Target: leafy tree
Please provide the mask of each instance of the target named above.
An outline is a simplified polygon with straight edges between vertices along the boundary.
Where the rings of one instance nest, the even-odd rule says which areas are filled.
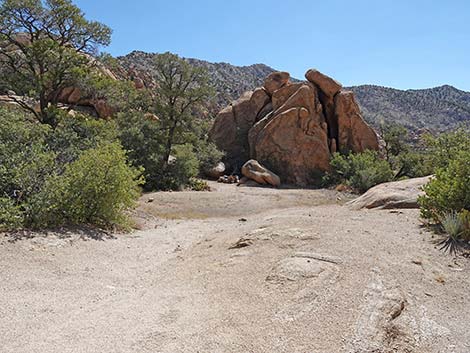
[[[408,131],[405,127],[398,124],[390,123],[382,123],[380,126],[380,136],[384,142],[384,151],[386,160],[390,163],[392,158],[397,156],[402,153],[409,151],[409,136]]]
[[[72,85],[90,72],[92,62],[97,63],[91,56],[97,53],[99,46],[107,46],[110,42],[111,30],[106,26],[98,22],[86,20],[82,11],[69,0],[2,0],[0,5],[0,87],[5,91],[12,90],[19,94],[29,97],[30,99],[19,99],[15,95],[9,94],[19,105],[30,112],[41,122],[53,126],[57,124],[54,114],[49,111],[49,106],[57,104],[60,91],[64,88]]]
[[[167,169],[170,156],[175,145],[181,145],[188,142],[189,135],[194,134],[196,120],[193,114],[200,108],[203,101],[208,99],[212,96],[213,92],[208,83],[208,75],[204,69],[192,66],[186,61],[171,53],[165,53],[156,57],[153,70],[158,87],[155,98],[155,113],[160,119],[159,123],[163,136],[163,141],[164,147],[162,159],[162,168]]]
[[[160,129],[159,122],[155,120],[154,116],[138,111],[125,111],[117,114],[116,119],[118,126],[119,134],[119,138],[123,146],[128,152],[128,156],[133,165],[144,168],[144,175],[146,183],[144,188],[149,191],[163,188],[161,177],[162,171],[163,139],[164,137]]]

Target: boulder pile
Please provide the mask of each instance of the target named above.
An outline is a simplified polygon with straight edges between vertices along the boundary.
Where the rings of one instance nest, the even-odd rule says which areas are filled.
[[[274,72],[267,77],[263,87],[244,93],[239,99],[228,106],[219,113],[210,132],[210,137],[220,149],[226,152],[226,163],[234,170],[238,170],[249,160],[255,160],[279,176],[282,182],[302,186],[313,184],[320,173],[329,170],[330,155],[335,152],[361,152],[367,149],[378,150],[379,146],[377,136],[373,129],[365,123],[353,93],[343,90],[340,83],[316,70],[312,69],[305,74],[306,82],[291,82],[289,72]]]

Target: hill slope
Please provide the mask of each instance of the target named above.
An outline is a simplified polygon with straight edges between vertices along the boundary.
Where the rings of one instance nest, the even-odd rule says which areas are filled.
[[[470,121],[470,92],[461,91],[451,86],[446,85],[429,89],[413,90],[399,90],[391,88],[369,85],[349,87],[355,93],[364,115],[368,122],[376,126],[382,121],[394,121],[414,130],[422,128],[426,128],[439,131],[443,131],[454,128],[464,121]]]
[[[461,122],[470,121],[470,92],[461,91],[451,86],[443,86],[429,89],[413,90],[401,90],[371,85],[362,85],[346,88],[355,92],[365,118],[368,122],[377,127],[381,121],[399,123],[412,130],[418,130],[424,128],[431,130],[443,131],[457,127]],[[186,59],[193,65],[205,67],[209,72],[211,84],[217,89],[217,95],[214,110],[219,110],[235,99],[239,98],[242,93],[262,85],[265,77],[276,70],[263,64],[258,64],[247,66],[236,66],[226,63],[213,63],[196,59]],[[127,70],[131,69],[143,72],[151,72],[151,63],[156,54],[135,51],[118,59],[120,64]]]
[[[265,77],[275,70],[263,64],[256,64],[248,66],[236,66],[226,63],[213,63],[196,59],[186,59],[193,65],[206,68],[209,74],[210,82],[215,88],[217,92],[216,103],[216,110],[220,110],[230,102],[239,98],[245,92],[254,88],[262,85]],[[117,58],[119,62],[125,69],[133,69],[145,72],[151,72],[151,67],[152,61],[157,54],[135,51],[125,56]]]

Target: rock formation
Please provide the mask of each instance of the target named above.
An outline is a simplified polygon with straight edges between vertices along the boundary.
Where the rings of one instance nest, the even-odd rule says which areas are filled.
[[[278,188],[281,184],[280,178],[275,174],[266,168],[261,165],[255,160],[248,160],[242,168],[242,173],[245,177],[255,181],[259,184],[264,185],[268,184]]]
[[[263,87],[246,93],[219,113],[210,132],[210,137],[218,147],[226,152],[226,162],[236,171],[250,159],[255,159],[278,175],[284,183],[294,184],[302,186],[313,184],[320,173],[329,170],[330,155],[335,152],[362,152],[367,149],[378,150],[378,140],[374,130],[365,123],[352,92],[343,91],[340,83],[316,70],[312,69],[305,74],[307,81],[294,83],[290,81],[290,75],[286,72],[274,72],[267,77]]]
[[[396,209],[419,208],[418,199],[419,196],[424,195],[422,188],[425,185],[431,180],[431,176],[425,176],[427,177],[416,178],[380,184],[370,189],[365,193],[347,204],[353,209],[357,210],[365,208],[370,209],[374,208],[387,209]]]

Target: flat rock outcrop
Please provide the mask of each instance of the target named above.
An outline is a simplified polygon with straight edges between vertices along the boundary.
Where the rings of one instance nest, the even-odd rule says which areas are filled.
[[[290,75],[286,72],[274,72],[267,77],[263,87],[243,94],[241,98],[229,105],[218,114],[209,135],[219,148],[226,152],[226,162],[234,171],[238,171],[249,159],[255,159],[278,175],[284,183],[302,186],[314,184],[318,177],[319,173],[327,171],[330,167],[330,155],[335,152],[362,152],[367,149],[379,150],[377,134],[364,120],[352,92],[343,91],[340,83],[315,69],[309,69],[306,74],[307,82],[290,82]]]
[[[349,202],[348,205],[353,209],[357,210],[365,208],[370,209],[374,208],[389,209],[419,208],[418,201],[418,197],[424,194],[421,188],[430,181],[431,176],[425,176],[427,177],[416,178],[380,184],[370,189],[361,196]]]

